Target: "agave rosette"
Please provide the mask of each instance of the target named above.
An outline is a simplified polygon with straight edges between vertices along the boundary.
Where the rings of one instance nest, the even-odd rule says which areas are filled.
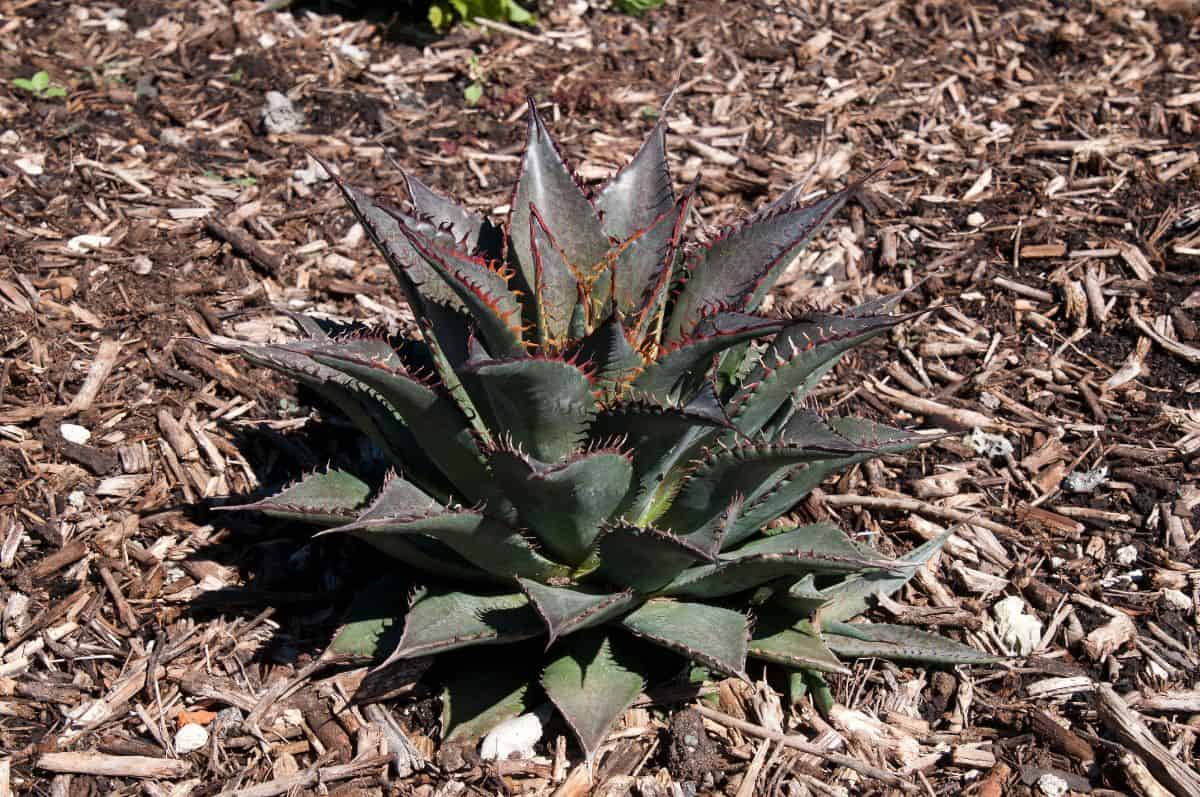
[[[991,660],[968,646],[911,628],[847,622],[867,609],[875,595],[896,590],[939,549],[941,538],[892,561],[830,525],[773,524],[830,474],[879,454],[906,451],[927,438],[859,418],[826,418],[806,407],[803,399],[845,352],[903,322],[886,297],[838,314],[767,317],[759,307],[784,268],[858,189],[857,185],[802,203],[794,190],[705,245],[684,244],[694,190],[676,196],[668,168],[663,125],[655,126],[633,160],[591,198],[580,188],[531,103],[529,137],[505,229],[406,176],[412,209],[402,211],[334,178],[353,211],[394,271],[422,334],[398,345],[377,336],[327,334],[319,323],[297,319],[306,337],[283,346],[221,343],[308,386],[347,415],[391,462],[396,472],[378,485],[340,469],[315,473],[252,508],[357,537],[419,573],[425,585],[415,594],[380,583],[334,641],[332,651],[398,660],[513,642],[519,657],[459,656],[459,670],[447,676],[446,733],[467,738],[547,696],[590,755],[662,661],[689,660],[723,676],[745,676],[748,657],[800,672],[797,681],[819,686],[821,672],[844,672],[843,655],[954,663]],[[379,649],[391,623],[404,628],[394,649]]]

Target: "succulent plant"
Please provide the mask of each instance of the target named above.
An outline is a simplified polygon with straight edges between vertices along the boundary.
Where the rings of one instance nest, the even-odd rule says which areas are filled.
[[[515,645],[516,656],[471,649],[446,676],[445,730],[450,737],[471,737],[547,695],[590,755],[651,678],[687,659],[716,674],[746,677],[748,656],[798,671],[796,683],[820,688],[820,673],[847,672],[841,657],[875,657],[966,664],[992,660],[970,647],[909,627],[851,622],[880,594],[897,590],[939,549],[944,537],[890,560],[831,525],[776,522],[831,473],[880,454],[910,450],[928,437],[854,417],[826,418],[806,405],[805,396],[849,349],[896,326],[909,316],[890,314],[898,296],[873,300],[838,315],[816,312],[782,318],[759,312],[772,285],[816,232],[861,186],[802,203],[797,188],[703,245],[683,240],[695,188],[676,196],[668,169],[663,125],[656,125],[632,161],[591,198],[579,187],[531,102],[528,111],[529,137],[505,229],[405,176],[412,209],[401,210],[334,178],[352,210],[395,273],[421,333],[397,340],[370,334],[331,334],[312,318],[296,318],[306,337],[284,345],[217,342],[312,389],[360,427],[395,469],[380,484],[341,470],[318,472],[249,508],[357,537],[420,575],[424,585],[411,596],[398,578],[373,585],[332,644],[335,653],[409,659],[479,646]],[[391,627],[402,632],[394,649],[383,648]]]

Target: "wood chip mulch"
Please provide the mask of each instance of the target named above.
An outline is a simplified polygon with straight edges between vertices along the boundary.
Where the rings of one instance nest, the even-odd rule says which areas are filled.
[[[1198,795],[1200,538],[1200,23],[1195,2],[683,2],[634,18],[577,1],[546,5],[535,28],[460,27],[444,38],[416,39],[403,21],[358,19],[334,2],[276,12],[249,0],[88,2],[0,1],[0,795],[586,795],[1087,794]],[[884,166],[863,203],[846,211],[789,272],[773,302],[830,308],[922,281],[915,298],[939,309],[846,361],[817,391],[821,407],[962,432],[913,455],[868,463],[827,484],[796,510],[804,518],[831,518],[893,552],[954,527],[947,550],[877,614],[1014,656],[1003,665],[954,670],[865,662],[835,684],[838,707],[826,721],[805,702],[789,707],[769,688],[721,682],[705,698],[653,691],[629,711],[590,771],[563,728],[552,724],[533,760],[493,762],[438,742],[438,693],[414,671],[354,703],[367,669],[328,668],[319,657],[357,585],[377,564],[347,541],[311,539],[308,530],[241,513],[213,512],[328,463],[353,464],[360,444],[346,421],[294,386],[198,342],[215,335],[279,341],[291,333],[288,310],[401,327],[410,319],[389,274],[309,152],[373,192],[404,196],[391,159],[482,210],[501,213],[520,158],[525,94],[533,94],[585,184],[596,184],[633,153],[673,86],[667,114],[677,185],[700,178],[700,224],[727,222],[795,184],[829,190]],[[263,121],[268,92],[279,92],[301,115],[291,133]],[[41,96],[11,82],[42,70],[66,97]],[[1024,613],[1024,642],[999,616]]]

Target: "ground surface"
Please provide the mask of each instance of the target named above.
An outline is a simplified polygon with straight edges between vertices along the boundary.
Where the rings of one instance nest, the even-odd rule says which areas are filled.
[[[677,185],[700,179],[702,223],[727,221],[799,181],[810,191],[833,188],[887,164],[865,206],[851,207],[790,274],[775,301],[834,307],[925,279],[913,302],[945,307],[846,362],[819,392],[822,404],[913,425],[984,429],[1012,443],[1012,453],[986,457],[955,436],[911,457],[856,468],[797,508],[802,517],[830,517],[896,551],[957,522],[956,538],[939,560],[879,614],[1004,651],[992,606],[1013,595],[1038,619],[1032,655],[960,673],[865,662],[836,686],[843,712],[829,725],[803,704],[780,714],[768,694],[724,683],[704,719],[661,696],[632,709],[599,760],[592,786],[601,794],[853,794],[896,790],[762,735],[770,727],[896,773],[926,793],[1081,793],[1196,793],[1198,524],[1200,233],[1200,27],[1186,3],[676,2],[640,20],[565,3],[532,30],[460,29],[426,47],[372,23],[329,14],[264,12],[256,2],[0,3],[0,794],[401,794],[586,793],[588,772],[554,725],[534,761],[480,763],[471,751],[438,749],[435,691],[400,683],[383,703],[345,708],[364,671],[314,672],[311,666],[371,563],[347,543],[309,540],[305,530],[209,509],[327,463],[353,463],[357,442],[346,423],[291,385],[194,342],[215,333],[268,340],[289,334],[283,308],[398,325],[407,318],[389,273],[305,153],[318,154],[370,191],[403,196],[391,158],[449,193],[491,212],[505,205],[520,152],[524,95],[536,98],[585,183],[595,184],[634,151],[666,94]],[[285,92],[305,117],[297,133],[267,134],[259,117],[267,91]],[[208,727],[212,740],[196,753],[176,753],[176,731],[188,721]],[[38,97],[10,83],[42,69],[67,97]],[[100,775],[77,751],[100,751],[116,774]],[[260,743],[238,721],[252,714],[267,735]],[[413,743],[410,760],[396,753],[401,732]],[[483,87],[477,106],[463,99],[472,81]]]

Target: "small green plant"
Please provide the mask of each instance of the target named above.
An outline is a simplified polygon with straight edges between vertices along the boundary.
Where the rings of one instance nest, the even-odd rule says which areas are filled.
[[[658,8],[665,4],[665,0],[614,0],[614,6],[619,10],[625,13],[639,15],[644,12]]]
[[[487,79],[487,75],[480,65],[478,59],[475,55],[471,55],[468,62],[468,72],[472,82],[464,91],[464,98],[468,107],[473,107],[478,104],[482,97],[484,92],[484,85]]]
[[[15,78],[11,81],[14,86],[30,93],[40,99],[49,99],[65,97],[67,93],[63,86],[52,84],[49,74],[42,69],[29,78]]]
[[[441,32],[446,30],[456,21],[469,22],[477,18],[521,24],[528,24],[534,21],[533,15],[513,0],[436,0],[431,4],[428,14],[428,19],[435,30]]]
[[[963,644],[908,626],[850,621],[903,585],[938,552],[949,532],[894,560],[827,523],[800,524],[780,519],[830,475],[881,454],[902,453],[931,438],[855,417],[823,417],[805,397],[846,352],[911,318],[890,312],[905,293],[868,301],[841,314],[766,315],[759,310],[775,282],[817,231],[862,187],[858,183],[805,204],[798,187],[704,245],[683,236],[696,198],[695,185],[678,197],[671,181],[661,120],[632,160],[592,198],[582,191],[531,102],[527,143],[506,229],[405,175],[412,212],[359,191],[326,168],[398,279],[422,334],[395,339],[296,316],[304,338],[279,346],[218,339],[214,343],[297,380],[345,412],[396,470],[384,479],[330,468],[247,507],[357,538],[399,561],[421,589],[396,572],[365,589],[327,655],[398,660],[440,655],[445,738],[467,740],[548,698],[568,722],[589,758],[647,683],[687,671],[687,661],[721,675],[746,678],[748,657],[790,669],[794,694],[806,689],[819,704],[832,698],[822,673],[848,673],[842,658],[875,657],[959,665],[995,660]]]

